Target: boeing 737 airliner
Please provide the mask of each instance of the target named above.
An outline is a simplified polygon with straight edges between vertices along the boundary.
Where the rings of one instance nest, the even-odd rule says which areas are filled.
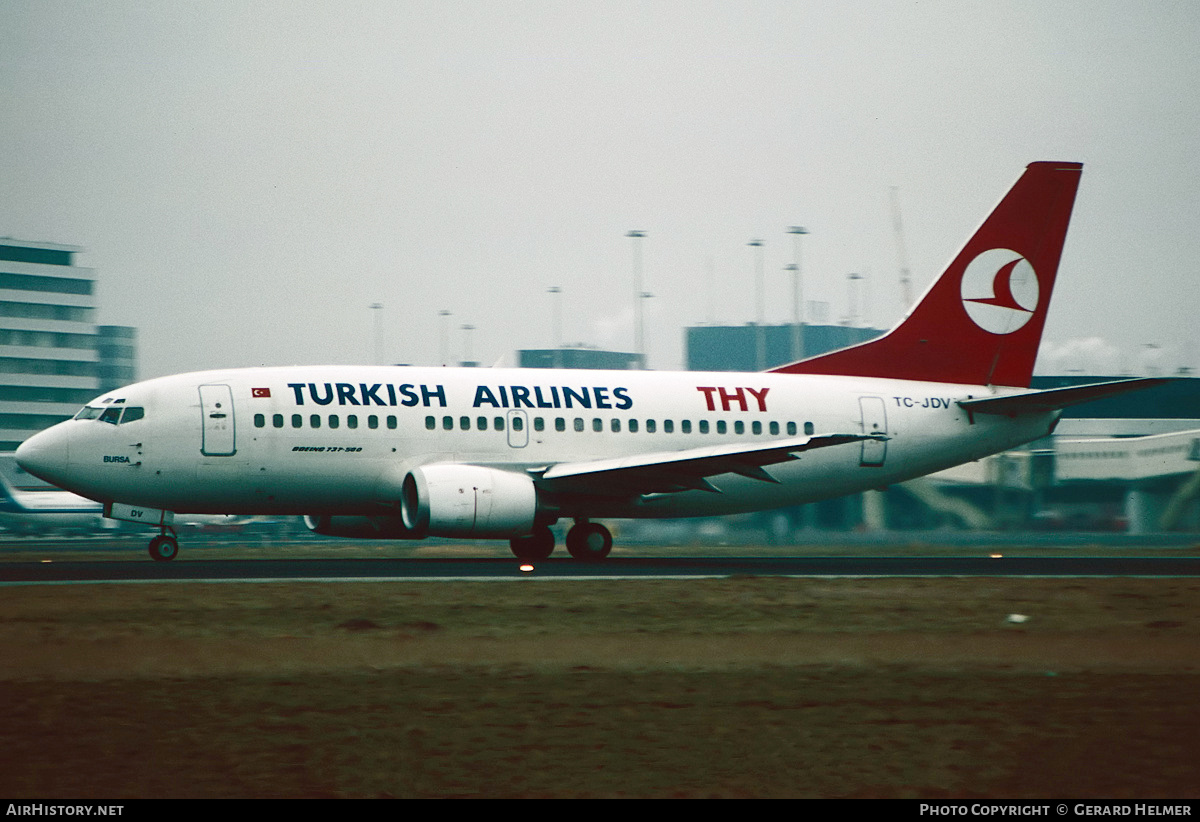
[[[71,419],[36,435],[19,447],[16,460],[30,473],[104,505],[105,516],[155,526],[150,556],[168,561],[179,551],[172,518],[183,513],[303,515],[316,533],[360,538],[419,539],[429,536],[508,539],[517,558],[545,559],[556,547],[550,525],[572,519],[565,546],[575,559],[600,560],[612,549],[611,533],[594,519],[715,515],[789,506],[892,484],[1005,450],[1049,434],[1065,406],[1161,382],[1137,379],[1043,392],[1028,389],[1082,168],[1079,163],[1039,162],[1031,165],[903,321],[881,338],[765,372],[735,373],[317,366],[219,370],[147,380],[100,396]]]

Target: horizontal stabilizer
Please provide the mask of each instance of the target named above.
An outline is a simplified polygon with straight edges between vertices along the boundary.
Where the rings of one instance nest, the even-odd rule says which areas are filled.
[[[997,396],[960,400],[957,404],[969,412],[1012,416],[1031,413],[1042,413],[1146,388],[1170,382],[1170,378],[1136,378],[1131,379]]]
[[[733,473],[767,482],[777,482],[763,467],[796,459],[803,451],[871,439],[887,439],[880,434],[851,434],[834,434],[771,440],[752,445],[732,444],[577,463],[561,463],[534,474],[538,489],[552,493],[621,496],[701,490],[719,493],[719,489],[708,483],[708,478],[721,474]]]

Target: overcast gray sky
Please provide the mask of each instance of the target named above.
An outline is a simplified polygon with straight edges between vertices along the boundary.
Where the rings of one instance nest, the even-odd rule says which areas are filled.
[[[742,323],[756,319],[753,239],[762,239],[769,323],[791,319],[792,224],[804,226],[805,296],[819,318],[842,322],[850,313],[849,273],[866,275],[853,302],[867,324],[889,327],[903,312],[891,201],[895,189],[916,294],[936,275],[1030,161],[1083,161],[1084,173],[1038,371],[1143,372],[1199,365],[1192,331],[1200,298],[1200,4],[1193,2],[867,1],[424,2],[1,0],[0,13],[0,235],[83,246],[78,262],[97,269],[99,322],[140,328],[141,377],[227,365],[372,362],[379,316],[384,361],[438,364],[444,322],[452,358],[469,351],[485,364],[511,360],[514,349],[554,344],[550,286],[561,287],[564,341],[627,350],[633,347],[633,251],[627,231],[642,230],[647,344],[651,368],[681,368],[683,327],[701,322]]]

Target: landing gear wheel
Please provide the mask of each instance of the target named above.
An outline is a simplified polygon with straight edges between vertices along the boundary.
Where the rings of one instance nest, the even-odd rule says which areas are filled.
[[[510,547],[514,555],[520,560],[532,562],[546,559],[553,553],[555,546],[555,536],[548,526],[541,526],[534,529],[533,533],[527,536],[515,537],[510,540]]]
[[[178,541],[172,536],[163,534],[155,537],[150,541],[148,550],[152,559],[160,562],[173,560],[177,555],[179,550]]]
[[[582,561],[600,561],[606,558],[612,549],[613,541],[610,531],[604,526],[597,523],[581,522],[570,529],[566,537],[566,545],[569,553],[574,559]]]

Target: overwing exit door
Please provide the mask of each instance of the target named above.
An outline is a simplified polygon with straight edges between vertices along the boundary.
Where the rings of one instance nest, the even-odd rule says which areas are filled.
[[[202,418],[202,431],[201,454],[208,456],[230,456],[236,453],[234,408],[231,389],[228,385],[201,385],[199,388]]]
[[[523,448],[527,446],[529,439],[529,435],[527,427],[528,421],[526,412],[519,410],[511,410],[507,412],[508,436],[508,444],[514,448]]]

